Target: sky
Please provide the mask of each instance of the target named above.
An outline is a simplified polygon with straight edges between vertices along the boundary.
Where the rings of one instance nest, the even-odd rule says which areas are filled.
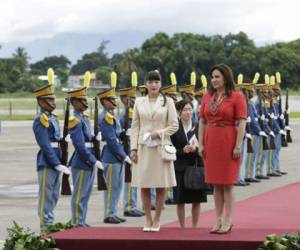
[[[300,22],[300,0],[294,0],[167,0],[64,0],[0,0],[1,11],[0,26],[0,43],[19,42],[31,42],[38,39],[50,38],[60,33],[68,32],[77,33],[89,33],[104,34],[120,32],[141,32],[152,33],[163,31],[168,33],[183,32],[192,32],[210,35],[219,34],[236,33],[240,31],[246,32],[249,37],[257,42],[266,41],[288,41],[300,38],[300,30],[297,26]]]
[[[250,39],[254,40],[256,46],[263,46],[278,42],[295,40],[300,38],[300,28],[298,28],[300,21],[300,0],[121,0],[0,0],[1,11],[0,22],[0,58],[6,58],[11,56],[17,47],[24,47],[30,56],[31,63],[41,60],[46,56],[65,55],[74,63],[85,54],[95,51],[103,40],[110,40],[105,52],[110,55],[121,53],[130,48],[139,48],[145,40],[151,37],[157,32],[164,32],[170,35],[180,32],[190,32],[207,35],[224,35],[231,33],[246,32]]]

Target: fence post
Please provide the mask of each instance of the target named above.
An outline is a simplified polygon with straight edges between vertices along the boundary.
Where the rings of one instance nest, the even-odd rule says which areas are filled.
[[[9,116],[11,120],[12,118],[12,103],[10,100],[9,105]]]

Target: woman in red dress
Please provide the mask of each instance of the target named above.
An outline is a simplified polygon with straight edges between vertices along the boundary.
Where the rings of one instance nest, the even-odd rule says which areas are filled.
[[[211,85],[209,89],[205,94],[203,98],[200,110],[199,137],[199,154],[205,159],[205,178],[207,183],[214,185],[214,198],[216,213],[216,222],[210,232],[221,234],[230,232],[232,227],[232,210],[234,198],[233,195],[233,186],[236,182],[239,173],[239,169],[241,152],[241,146],[245,130],[247,114],[246,102],[242,93],[235,91],[235,86],[231,69],[226,64],[217,64],[210,71],[211,81]]]

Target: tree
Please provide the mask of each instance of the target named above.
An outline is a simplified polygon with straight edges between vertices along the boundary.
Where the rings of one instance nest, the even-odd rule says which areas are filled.
[[[28,69],[29,64],[28,61],[30,58],[28,54],[25,49],[26,48],[21,47],[17,47],[14,53],[12,54],[13,58],[14,58],[20,62],[19,64],[20,66],[21,71],[24,72]]]
[[[91,71],[97,69],[98,67],[105,66],[109,66],[109,59],[107,53],[105,52],[106,48],[106,44],[110,43],[108,42],[110,41],[102,41],[99,47],[96,52],[94,52],[87,54],[83,55],[81,59],[77,61],[77,62],[71,69],[71,73],[79,75],[84,74],[87,70]]]
[[[51,68],[55,71],[58,69],[67,70],[68,70],[71,64],[71,62],[66,56],[62,55],[58,56],[54,56],[46,57],[42,60],[30,65],[31,71],[34,74],[42,75],[46,74],[48,69]]]

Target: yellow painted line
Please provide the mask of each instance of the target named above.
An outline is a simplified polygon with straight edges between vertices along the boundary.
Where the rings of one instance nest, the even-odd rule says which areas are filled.
[[[78,187],[76,199],[75,208],[75,224],[78,224],[79,222],[79,205],[81,193],[82,189],[84,173],[84,170],[80,170],[79,184]]]
[[[45,203],[46,187],[46,183],[47,169],[45,166],[42,171],[43,171],[42,174],[42,191],[41,198],[40,215],[40,225],[43,226],[44,224],[44,211]]]
[[[106,216],[104,217],[109,217],[109,214],[111,202],[110,199],[111,201],[112,185],[113,185],[112,180],[113,179],[112,176],[113,167],[112,164],[109,164],[108,169],[109,167],[108,172],[108,184],[109,184],[107,192],[107,197],[106,212]]]

